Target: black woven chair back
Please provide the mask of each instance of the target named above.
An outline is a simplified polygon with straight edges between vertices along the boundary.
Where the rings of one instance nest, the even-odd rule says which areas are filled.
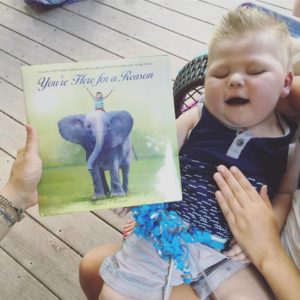
[[[195,58],[186,64],[179,72],[174,82],[173,87],[174,102],[176,118],[182,113],[190,108],[195,105],[204,93],[204,88],[205,76],[207,65],[207,54],[205,54]]]

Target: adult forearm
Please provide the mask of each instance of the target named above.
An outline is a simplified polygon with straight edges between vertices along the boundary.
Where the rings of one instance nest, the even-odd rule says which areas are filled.
[[[0,217],[0,239],[1,241],[3,237],[7,234],[11,227],[8,227],[8,225],[6,221],[4,219],[2,215]]]
[[[300,293],[300,272],[282,247],[276,247],[274,251],[274,255],[268,257],[260,264],[256,266],[262,274],[266,280],[273,291],[275,295],[278,300],[298,300]]]
[[[25,208],[24,203],[20,202],[19,203],[18,195],[17,195],[15,190],[10,187],[8,183],[0,192],[0,240],[5,236],[15,223],[17,221],[20,219],[16,209],[20,209],[24,210]]]
[[[42,165],[41,160],[38,155],[38,146],[36,130],[29,125],[25,125],[27,132],[27,141],[24,149],[18,151],[18,154],[13,164],[10,176],[8,181],[4,188],[0,192],[0,239],[2,239],[9,230],[17,221],[21,220],[22,212],[28,208],[36,204],[38,199],[37,189],[37,185],[40,179],[42,170]]]

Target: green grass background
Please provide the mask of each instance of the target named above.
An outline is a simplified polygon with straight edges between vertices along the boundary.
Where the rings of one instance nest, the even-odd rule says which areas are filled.
[[[123,197],[108,197],[94,201],[91,199],[93,195],[93,186],[91,177],[87,170],[86,165],[58,167],[49,167],[44,168],[43,176],[41,184],[39,188],[40,202],[40,214],[44,215],[61,214],[69,212],[74,212],[100,209],[109,207],[111,208],[123,206],[129,206],[138,205],[162,201],[159,193],[155,188],[155,175],[162,165],[162,158],[153,159],[133,160],[131,166],[129,180],[129,192],[127,196]],[[106,171],[106,176],[109,186],[110,184],[109,173]]]

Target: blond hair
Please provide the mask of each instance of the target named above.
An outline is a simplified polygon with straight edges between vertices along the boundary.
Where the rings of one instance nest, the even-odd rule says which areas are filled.
[[[222,19],[218,26],[217,26],[214,34],[209,44],[209,53],[212,53],[215,46],[221,41],[238,39],[250,34],[253,34],[253,38],[258,34],[263,34],[267,40],[266,43],[272,42],[274,47],[273,47],[281,61],[283,66],[288,69],[291,69],[292,57],[292,39],[287,27],[284,23],[277,20],[274,16],[267,14],[260,10],[253,8],[246,8],[242,7],[228,12]],[[210,61],[210,57],[208,57],[208,61]]]

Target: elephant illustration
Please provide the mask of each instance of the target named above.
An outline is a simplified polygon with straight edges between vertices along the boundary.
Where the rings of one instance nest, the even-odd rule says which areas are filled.
[[[130,135],[133,125],[133,119],[129,112],[125,111],[117,111],[105,112],[98,110],[85,115],[81,114],[67,116],[58,121],[58,128],[61,135],[64,139],[73,143],[81,145],[85,149],[86,153],[87,168],[92,177],[94,188],[94,194],[93,199],[101,198],[109,195],[114,196],[123,196],[127,194],[128,190],[128,180],[131,161],[132,145]],[[110,191],[104,175],[105,170],[109,171],[111,180]],[[119,169],[122,169],[122,185],[120,181]]]

